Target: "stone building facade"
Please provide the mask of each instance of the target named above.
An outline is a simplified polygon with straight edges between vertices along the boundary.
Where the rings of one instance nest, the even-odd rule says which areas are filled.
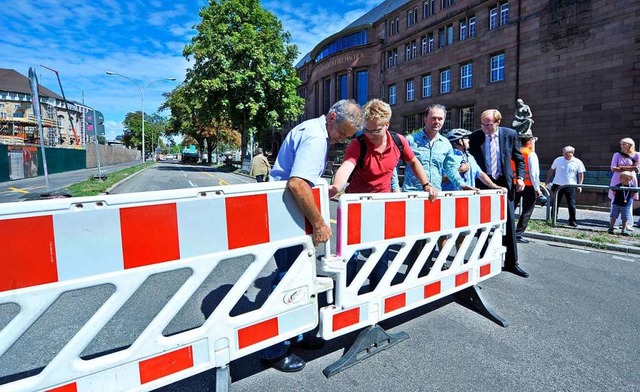
[[[532,108],[534,122],[532,130],[539,139],[536,148],[543,167],[548,166],[566,144],[574,146],[578,157],[592,170],[607,168],[621,138],[632,137],[640,143],[640,42],[637,37],[640,26],[640,1],[576,0],[386,0],[340,32],[323,40],[296,65],[301,82],[299,93],[306,101],[305,111],[299,121],[324,114],[334,102],[342,98],[351,98],[363,103],[372,98],[382,98],[393,106],[391,129],[405,133],[421,128],[424,109],[432,103],[443,103],[448,109],[446,128],[478,129],[480,112],[488,108],[498,108],[503,114],[502,125],[510,126],[516,110],[516,99],[521,98]]]

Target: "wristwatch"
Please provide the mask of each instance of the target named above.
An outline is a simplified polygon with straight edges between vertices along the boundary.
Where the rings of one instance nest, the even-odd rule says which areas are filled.
[[[519,176],[515,179],[519,180],[523,180],[524,182],[524,178]]]
[[[429,183],[424,183],[426,184],[422,184],[423,190],[427,187],[431,186],[431,184]]]

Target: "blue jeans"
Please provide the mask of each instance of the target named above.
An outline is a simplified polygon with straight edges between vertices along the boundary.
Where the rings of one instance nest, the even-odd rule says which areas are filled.
[[[369,291],[373,291],[377,286],[381,280],[388,269],[389,249],[386,249],[374,267],[369,277]],[[346,270],[347,274],[347,285],[350,285],[356,275],[358,271],[357,265],[358,261],[358,256],[361,251],[356,251],[352,256],[348,262]]]
[[[287,248],[278,249],[275,253],[274,258],[277,266],[276,275],[272,281],[271,292],[273,292],[286,273],[293,264],[303,249],[303,245],[297,245]],[[283,356],[288,353],[292,341],[297,343],[303,339],[303,335],[301,334],[290,340],[284,341],[263,349],[260,353],[260,357],[263,359],[270,360]]]

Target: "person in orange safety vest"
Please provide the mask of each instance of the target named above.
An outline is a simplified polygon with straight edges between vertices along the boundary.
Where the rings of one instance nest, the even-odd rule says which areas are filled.
[[[516,228],[516,238],[519,243],[528,243],[529,241],[523,237],[534,209],[537,198],[541,196],[539,174],[540,174],[538,157],[535,151],[535,143],[538,138],[530,134],[519,135],[522,143],[521,152],[524,158],[525,166],[525,175],[524,179],[525,187],[521,192],[517,192],[514,201],[514,205],[516,210],[522,200],[522,206],[521,213]]]

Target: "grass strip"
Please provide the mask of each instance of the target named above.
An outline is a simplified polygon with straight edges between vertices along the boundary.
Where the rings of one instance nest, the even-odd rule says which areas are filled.
[[[94,178],[78,183],[72,185],[66,188],[73,197],[92,196],[104,193],[107,189],[122,180],[154,164],[154,162],[146,162],[146,163],[130,167],[122,170],[109,173],[106,177],[106,179]]]

